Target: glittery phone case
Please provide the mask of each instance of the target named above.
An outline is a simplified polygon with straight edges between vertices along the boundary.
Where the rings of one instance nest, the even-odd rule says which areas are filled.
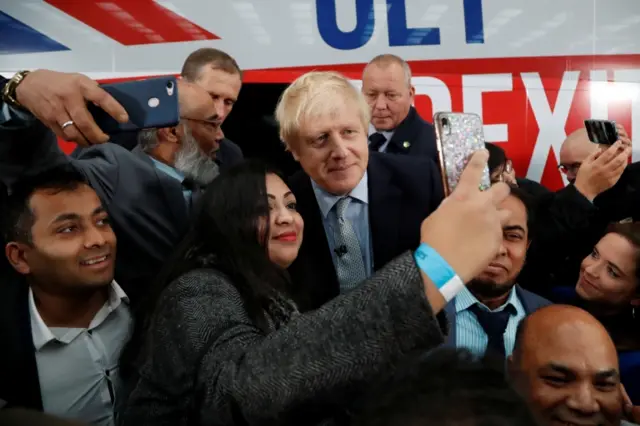
[[[439,112],[434,115],[434,122],[440,163],[445,196],[449,195],[455,188],[470,157],[476,151],[485,149],[485,145],[482,120],[478,115],[470,113],[461,113]],[[481,191],[490,187],[489,171],[487,166],[479,183]]]

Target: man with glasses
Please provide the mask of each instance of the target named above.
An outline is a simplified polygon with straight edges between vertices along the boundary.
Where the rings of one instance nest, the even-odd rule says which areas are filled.
[[[586,129],[581,129],[572,133],[563,143],[560,154],[560,169],[565,175],[570,184],[557,192],[538,198],[538,210],[541,227],[538,237],[531,245],[527,265],[523,270],[520,281],[522,285],[549,297],[546,291],[554,285],[564,285],[577,279],[580,262],[589,252],[602,235],[607,225],[612,222],[632,220],[640,220],[640,170],[637,164],[627,165],[631,154],[631,142],[624,128],[618,125],[619,140],[613,146],[598,145],[589,141]]]

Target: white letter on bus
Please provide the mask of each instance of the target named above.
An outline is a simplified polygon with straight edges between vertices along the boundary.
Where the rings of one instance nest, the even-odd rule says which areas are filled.
[[[486,75],[463,75],[462,79],[463,97],[463,108],[464,112],[477,114],[484,119],[483,112],[482,96],[484,92],[503,92],[513,90],[513,78],[512,74],[488,74]],[[508,142],[508,124],[491,124],[489,125],[484,125],[484,136],[486,142]]]
[[[530,162],[527,174],[527,178],[540,182],[550,149],[552,149],[554,154],[558,158],[561,145],[566,137],[565,127],[577,86],[580,73],[579,71],[566,71],[563,76],[561,85],[557,95],[557,99],[553,111],[551,108],[539,73],[522,73],[521,76],[527,93],[528,99],[537,122],[539,128],[539,132]]]

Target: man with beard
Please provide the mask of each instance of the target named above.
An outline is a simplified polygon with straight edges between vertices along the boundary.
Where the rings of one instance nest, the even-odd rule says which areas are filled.
[[[198,49],[190,54],[184,62],[180,77],[186,81],[197,85],[203,89],[211,96],[216,108],[216,114],[213,118],[221,125],[230,113],[237,100],[242,84],[242,71],[234,58],[221,50],[206,47]],[[195,139],[209,146],[204,148],[209,158],[199,155],[202,166],[208,169],[213,160],[222,170],[232,167],[243,160],[243,153],[239,146],[224,137],[222,132],[200,132],[193,128]],[[135,149],[141,142],[149,148],[149,144],[155,144],[157,134],[153,131],[146,131],[140,132],[134,131],[110,135],[110,141],[131,150]],[[76,158],[84,148],[80,146],[71,155]],[[192,150],[193,155],[200,154]],[[202,138],[210,138],[209,142]],[[178,157],[177,164],[181,161]]]
[[[510,196],[503,201],[501,208],[511,212],[510,220],[503,225],[503,241],[500,249],[495,258],[485,270],[467,285],[445,308],[453,324],[447,340],[447,345],[466,348],[478,356],[489,355],[502,360],[512,352],[518,324],[525,316],[550,303],[546,300],[521,288],[516,284],[516,280],[525,262],[526,253],[530,242],[533,219],[528,195],[518,188],[513,187]]]
[[[195,84],[178,80],[178,92],[181,121],[176,127],[155,130],[153,148],[148,149],[151,155],[142,150],[130,151],[116,144],[106,143],[109,139],[96,125],[86,107],[88,101],[98,105],[118,121],[127,121],[126,111],[94,81],[83,75],[39,70],[28,73],[22,72],[5,84],[0,106],[0,179],[10,190],[15,181],[58,165],[69,163],[84,175],[107,209],[113,229],[120,243],[120,255],[116,261],[115,277],[119,284],[133,291],[144,291],[144,286],[155,274],[182,238],[189,226],[191,209],[199,187],[211,181],[217,174],[217,166],[210,155],[216,148],[221,132],[215,102],[206,90]],[[64,155],[58,147],[56,135],[88,147],[75,158]]]

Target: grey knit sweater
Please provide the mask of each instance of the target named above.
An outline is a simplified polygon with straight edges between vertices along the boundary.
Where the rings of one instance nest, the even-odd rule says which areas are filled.
[[[432,349],[442,343],[445,324],[444,317],[435,318],[425,296],[422,282],[411,252],[397,258],[352,292],[342,295],[315,311],[294,316],[286,325],[265,335],[250,320],[238,292],[226,276],[212,269],[193,270],[170,284],[161,297],[144,345],[142,362],[136,382],[127,386],[131,391],[118,412],[118,422],[121,426],[252,425],[302,425],[329,424],[336,415],[345,411],[381,373],[389,371],[408,351]]]

